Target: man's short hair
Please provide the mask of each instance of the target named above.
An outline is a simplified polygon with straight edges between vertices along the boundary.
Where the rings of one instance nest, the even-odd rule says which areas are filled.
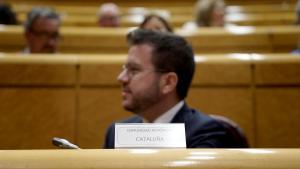
[[[179,99],[183,99],[187,96],[188,90],[192,81],[195,69],[195,63],[193,51],[191,46],[184,38],[174,34],[156,31],[140,29],[136,29],[127,35],[127,40],[130,46],[135,45],[148,44],[153,47],[152,58],[152,62],[156,70],[160,71],[169,72],[175,72],[178,77],[178,83],[176,89]]]
[[[26,22],[25,22],[24,26],[26,31],[31,30],[33,25],[36,20],[40,18],[51,19],[57,19],[60,23],[60,17],[58,13],[53,9],[51,8],[38,7],[34,8],[28,13]]]

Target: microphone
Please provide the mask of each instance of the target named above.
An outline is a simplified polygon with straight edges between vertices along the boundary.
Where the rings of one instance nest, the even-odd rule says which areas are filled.
[[[70,143],[68,140],[56,137],[55,136],[52,140],[52,144],[61,148],[66,149],[80,149],[77,145]]]

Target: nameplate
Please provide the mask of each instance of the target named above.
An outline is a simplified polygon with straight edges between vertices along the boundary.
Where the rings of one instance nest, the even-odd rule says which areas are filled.
[[[154,123],[117,123],[115,126],[115,148],[186,148],[185,127],[183,123],[173,123],[175,124],[165,123],[167,124],[161,123],[158,124]]]

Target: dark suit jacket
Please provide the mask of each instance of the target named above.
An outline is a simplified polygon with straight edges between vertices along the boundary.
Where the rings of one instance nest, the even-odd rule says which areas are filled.
[[[186,138],[186,142],[187,148],[238,148],[243,147],[235,141],[233,137],[228,134],[226,130],[220,123],[208,116],[202,113],[195,110],[191,109],[185,104],[175,116],[170,123],[185,123]],[[114,147],[115,124],[112,124],[108,129],[106,135],[105,142],[103,148],[113,149]],[[142,123],[142,118],[138,116],[134,116],[130,118],[122,121],[119,123]]]

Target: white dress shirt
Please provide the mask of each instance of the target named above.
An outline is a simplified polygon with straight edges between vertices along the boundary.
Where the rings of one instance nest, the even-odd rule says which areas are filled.
[[[179,102],[174,106],[166,112],[162,114],[162,115],[155,119],[153,123],[170,123],[171,121],[178,112],[182,107],[184,105],[184,101],[183,100]],[[146,122],[148,121],[144,119],[143,121]]]

